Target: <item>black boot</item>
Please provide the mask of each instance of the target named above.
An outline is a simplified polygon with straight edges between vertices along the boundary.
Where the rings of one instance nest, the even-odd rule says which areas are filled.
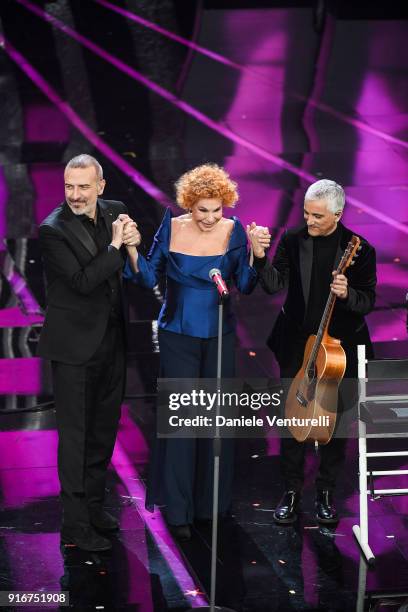
[[[297,519],[297,513],[296,513],[300,500],[300,492],[294,490],[290,490],[285,492],[280,501],[274,512],[273,517],[274,521],[279,524],[290,524],[294,523]]]
[[[169,529],[172,534],[178,541],[183,542],[189,541],[191,538],[191,530],[189,525],[188,524],[182,525],[173,525],[169,524]]]
[[[338,521],[338,515],[333,502],[333,495],[331,491],[324,489],[326,490],[317,491],[316,502],[315,501],[316,513],[316,518],[319,523],[326,524],[336,524]]]
[[[107,533],[114,532],[119,530],[119,522],[117,519],[101,508],[95,509],[90,509],[90,522],[93,527],[98,531]]]
[[[94,552],[110,550],[112,547],[110,540],[97,533],[90,525],[72,527],[63,525],[61,529],[61,545],[72,545],[76,546],[80,549],[87,551],[94,551]]]

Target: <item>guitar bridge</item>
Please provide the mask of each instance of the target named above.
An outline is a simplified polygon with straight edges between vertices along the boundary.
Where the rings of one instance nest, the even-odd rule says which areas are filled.
[[[301,404],[305,409],[307,406],[308,402],[300,391],[297,391],[296,394],[296,398],[300,405]]]

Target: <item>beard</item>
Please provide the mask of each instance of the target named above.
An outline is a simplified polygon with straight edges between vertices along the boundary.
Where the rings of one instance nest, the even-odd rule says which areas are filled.
[[[94,211],[95,206],[91,204],[86,201],[78,201],[72,202],[68,200],[67,201],[68,205],[73,213],[75,215],[79,216],[84,214],[90,216]],[[80,206],[77,209],[76,206]]]

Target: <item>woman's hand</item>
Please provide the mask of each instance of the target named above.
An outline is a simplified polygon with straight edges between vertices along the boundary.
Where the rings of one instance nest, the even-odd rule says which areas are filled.
[[[271,236],[267,227],[257,226],[255,222],[253,222],[249,225],[247,225],[247,235],[250,241],[254,256],[258,258],[263,258],[265,255],[265,249],[269,248],[271,239]]]
[[[141,241],[141,235],[137,228],[137,225],[135,221],[130,221],[125,224],[124,228],[123,237],[123,242],[126,247],[136,247],[140,245]]]
[[[132,220],[129,216],[125,214],[121,214],[118,218],[122,221],[124,227],[123,230],[123,243],[127,249],[139,246],[141,242],[141,235],[137,228],[138,227],[136,222]]]

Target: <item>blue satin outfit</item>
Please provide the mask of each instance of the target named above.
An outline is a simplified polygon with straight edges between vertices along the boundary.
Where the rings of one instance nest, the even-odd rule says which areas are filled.
[[[167,282],[165,300],[158,319],[159,328],[176,333],[203,338],[216,337],[218,330],[218,294],[214,284],[209,277],[209,271],[213,268],[220,269],[223,279],[230,285],[232,281],[241,293],[249,294],[255,286],[257,279],[257,273],[248,263],[247,240],[245,230],[237,218],[233,217],[234,224],[226,251],[223,255],[195,256],[169,251],[171,232],[171,210],[167,209],[160,227],[155,236],[153,244],[147,259],[140,254],[138,260],[139,273],[135,274],[128,263],[125,268],[124,276],[147,288],[155,287],[161,275],[165,274]],[[235,329],[235,320],[228,300],[224,308],[223,334],[229,333]]]
[[[216,376],[218,320],[218,291],[209,277],[211,268],[219,268],[227,284],[234,283],[242,293],[250,293],[256,285],[257,273],[248,263],[247,240],[245,231],[238,219],[233,218],[234,224],[226,251],[223,255],[205,256],[194,256],[170,251],[171,225],[171,211],[167,210],[147,258],[139,255],[138,262],[139,271],[136,275],[127,263],[124,275],[143,286],[153,288],[162,274],[166,275],[166,291],[165,300],[159,316],[160,378],[211,378]],[[213,449],[212,439],[160,439],[156,438],[150,463],[145,506],[152,511],[155,504],[164,508],[167,521],[172,525],[191,524],[195,518],[209,519],[212,515]],[[220,463],[220,474],[219,513],[227,513],[231,504],[233,479],[234,439],[223,439]],[[224,308],[222,375],[231,379],[235,374],[235,322],[228,299]]]

